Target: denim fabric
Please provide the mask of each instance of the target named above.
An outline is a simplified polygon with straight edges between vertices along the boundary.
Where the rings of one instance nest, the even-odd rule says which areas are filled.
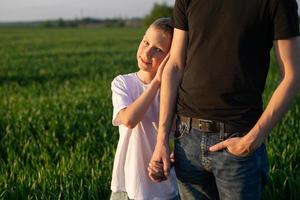
[[[237,137],[242,136],[242,134],[236,133],[211,133],[204,133],[194,128],[189,127],[189,124],[180,122],[177,125],[175,141],[175,167],[181,199],[185,200],[198,199],[215,199],[230,200],[247,199],[252,200],[261,199],[262,189],[266,182],[268,169],[267,156],[264,144],[249,155],[242,157],[235,156],[226,150],[222,150],[217,152],[210,152],[207,148],[215,144],[231,137]]]

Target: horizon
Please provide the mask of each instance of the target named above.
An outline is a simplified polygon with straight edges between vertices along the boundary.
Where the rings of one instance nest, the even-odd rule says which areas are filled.
[[[116,18],[118,17],[112,18],[105,18],[93,17],[87,16],[83,18],[78,18],[68,19],[60,18],[44,19],[40,20],[24,21],[20,21],[22,20],[16,21],[0,21],[0,24],[16,24],[21,23],[19,24],[25,23],[23,24],[30,23],[37,23],[50,21],[56,21],[62,19],[64,21],[68,21],[83,20],[88,18],[92,19],[101,20],[124,20],[139,19],[143,19],[143,17],[138,17],[122,18]]]

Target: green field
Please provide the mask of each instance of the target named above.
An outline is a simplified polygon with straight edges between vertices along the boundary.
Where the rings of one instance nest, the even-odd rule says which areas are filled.
[[[113,28],[93,29],[40,29],[18,28],[0,28],[0,35],[0,174],[0,199],[108,199],[110,194],[110,180],[114,154],[118,138],[117,128],[111,126],[112,110],[110,84],[112,80],[117,74],[131,72],[136,70],[135,54],[140,39],[143,33],[142,29]],[[283,120],[273,131],[267,142],[270,166],[270,179],[264,193],[264,199],[298,199],[300,195],[300,95]],[[264,96],[266,101],[278,82],[277,69],[273,59]]]

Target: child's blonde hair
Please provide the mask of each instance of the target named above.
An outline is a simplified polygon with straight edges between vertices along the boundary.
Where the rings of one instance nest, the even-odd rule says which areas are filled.
[[[171,18],[169,17],[161,17],[163,18],[159,18],[154,21],[150,26],[152,26],[162,31],[167,34],[172,38],[173,34],[173,28],[171,24]]]

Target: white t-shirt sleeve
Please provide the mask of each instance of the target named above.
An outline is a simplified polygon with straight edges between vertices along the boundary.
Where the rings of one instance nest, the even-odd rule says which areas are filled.
[[[119,111],[125,108],[133,102],[133,100],[130,95],[130,89],[126,83],[124,77],[123,77],[120,75],[113,80],[111,85],[112,93],[113,113],[112,123],[114,126],[118,126],[121,125],[121,121],[119,120],[118,115]]]

